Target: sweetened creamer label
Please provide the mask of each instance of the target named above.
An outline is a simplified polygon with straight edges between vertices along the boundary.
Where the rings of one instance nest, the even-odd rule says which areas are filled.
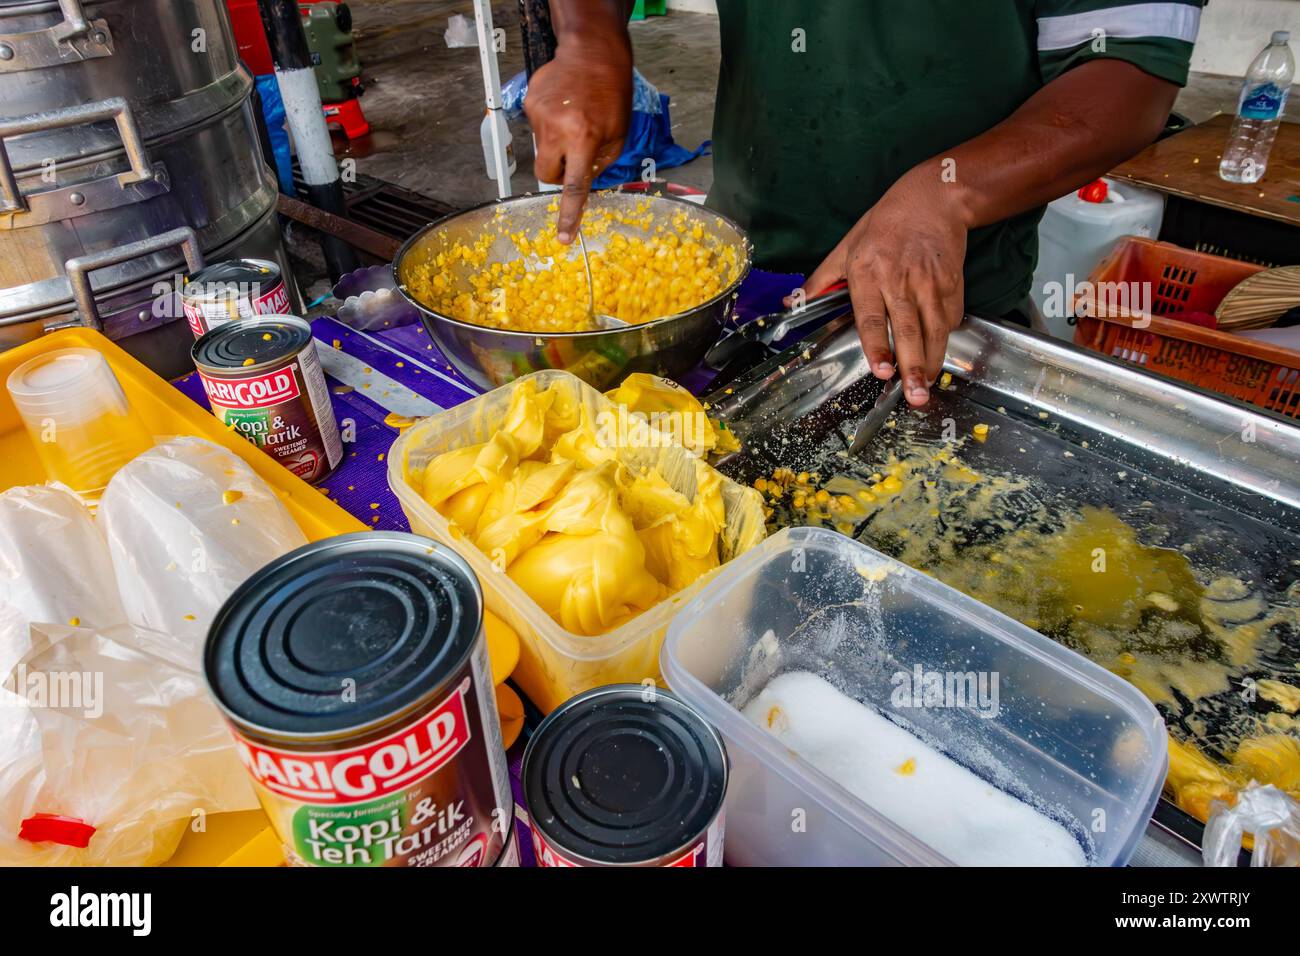
[[[294,861],[316,866],[490,866],[496,861],[509,835],[510,813],[497,810],[490,743],[482,734],[472,680],[467,676],[443,701],[414,722],[388,736],[360,747],[323,752],[290,751],[261,745],[235,733],[237,752],[254,780],[262,803]]]
[[[210,283],[205,285],[202,296],[182,296],[182,309],[196,339],[218,325],[232,320],[260,315],[278,315],[288,313],[290,309],[288,289],[284,282],[277,277],[264,292],[262,283]]]
[[[214,413],[224,424],[278,459],[286,467],[309,483],[325,476],[342,459],[342,447],[324,379],[313,346],[280,368],[249,376],[216,376],[200,370],[200,376]]]

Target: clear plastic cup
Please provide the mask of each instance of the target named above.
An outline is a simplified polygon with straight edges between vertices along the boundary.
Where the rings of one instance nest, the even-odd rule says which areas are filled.
[[[116,377],[102,354],[89,348],[68,348],[39,355],[17,367],[7,379],[7,388],[22,419],[48,479],[60,481],[83,495],[96,498],[119,468],[154,444],[142,422],[135,416]]]

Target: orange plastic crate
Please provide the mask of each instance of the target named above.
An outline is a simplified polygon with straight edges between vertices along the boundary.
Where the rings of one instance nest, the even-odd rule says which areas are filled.
[[[1090,286],[1075,295],[1074,308],[1077,319],[1075,343],[1114,358],[1294,418],[1300,418],[1300,352],[1166,317],[1187,312],[1213,312],[1231,289],[1263,267],[1138,237],[1123,237],[1089,277]],[[1150,308],[1140,308],[1137,300],[1097,294],[1103,283],[1150,283]]]

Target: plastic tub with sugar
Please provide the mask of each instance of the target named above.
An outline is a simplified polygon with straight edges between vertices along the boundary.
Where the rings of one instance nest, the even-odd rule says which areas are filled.
[[[952,862],[943,852],[851,793],[740,712],[777,675],[809,670],[986,781],[1063,825],[1082,847],[1090,865],[1119,866],[1128,861],[1154,808],[1168,763],[1164,726],[1153,706],[1133,686],[1075,653],[947,586],[844,536],[824,529],[785,529],[723,568],[673,620],[662,654],[663,674],[671,689],[721,731],[734,766],[727,801],[727,862],[736,865],[944,865]],[[911,675],[919,664],[924,673],[998,675],[996,707],[927,706],[903,708],[892,699],[901,674]],[[792,832],[791,814],[800,808],[807,815],[802,832]]]

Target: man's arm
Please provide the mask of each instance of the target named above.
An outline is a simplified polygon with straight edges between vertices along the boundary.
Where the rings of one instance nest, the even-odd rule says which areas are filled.
[[[535,172],[540,181],[563,184],[558,223],[558,239],[565,244],[573,240],[593,178],[620,155],[630,116],[632,92],[632,51],[627,25],[633,5],[632,0],[549,0],[557,42],[555,58],[537,70],[531,78],[524,106],[536,138]]]
[[[1050,82],[1007,119],[985,133],[911,169],[865,215],[805,282],[806,293],[813,295],[839,279],[848,279],[858,333],[874,374],[886,380],[899,371],[908,403],[919,406],[928,401],[930,387],[941,372],[948,335],[961,321],[964,305],[963,271],[967,232],[1041,206],[1097,178],[1153,141],[1166,122],[1179,87],[1120,59],[1097,59],[1082,63]],[[891,355],[888,331],[892,329],[895,353]]]

